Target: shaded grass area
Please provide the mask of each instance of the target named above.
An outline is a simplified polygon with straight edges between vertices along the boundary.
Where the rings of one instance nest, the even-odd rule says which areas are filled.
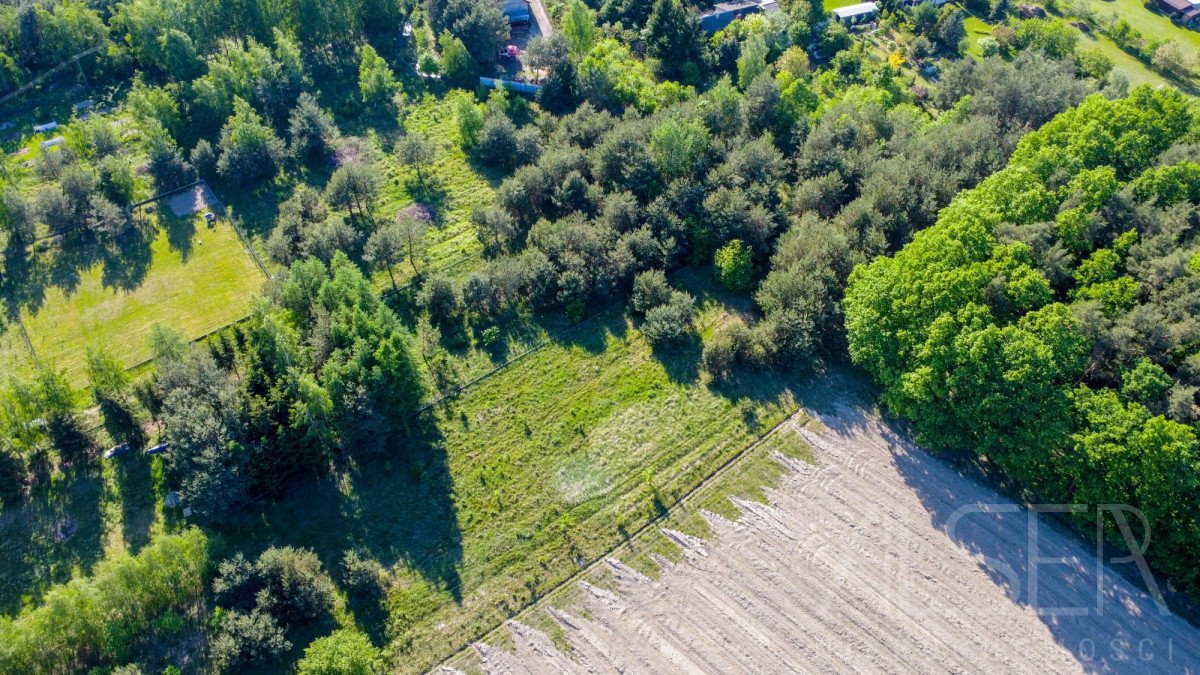
[[[387,629],[371,624],[369,612],[355,613],[355,621],[391,639],[404,671],[426,668],[523,608],[665,512],[666,507],[796,409],[787,374],[761,375],[718,388],[698,374],[699,342],[656,353],[620,310],[602,314],[569,336],[479,384],[420,419],[420,438],[400,456],[345,468],[333,479],[297,487],[289,498],[257,507],[241,526],[220,531],[227,552],[253,553],[270,545],[311,546],[329,568],[336,567],[345,548],[362,547],[392,569],[393,581],[387,602]],[[707,327],[728,320],[730,310],[701,274],[687,285],[704,307],[701,322]]]
[[[81,467],[64,472],[48,466],[39,468],[40,457],[34,464],[39,481],[28,501],[19,506],[8,508],[0,516],[0,613],[12,615],[25,606],[37,604],[52,584],[65,582],[73,577],[88,574],[101,559],[122,551],[135,553],[148,543],[152,535],[164,527],[159,507],[165,494],[161,474],[161,460],[132,452],[117,462],[94,459]]]
[[[17,301],[38,358],[65,371],[73,386],[85,383],[84,365],[86,349],[93,344],[106,346],[128,368],[151,357],[146,338],[156,322],[178,330],[187,339],[194,339],[245,316],[252,297],[263,283],[263,277],[229,223],[220,220],[213,228],[205,225],[202,217],[174,218],[168,213],[150,214],[149,230],[154,237],[138,233],[124,239],[118,255],[95,258],[96,251],[62,252],[55,261],[46,261],[50,278],[28,279],[21,290],[29,294]],[[64,263],[62,258],[75,255],[81,259]]]

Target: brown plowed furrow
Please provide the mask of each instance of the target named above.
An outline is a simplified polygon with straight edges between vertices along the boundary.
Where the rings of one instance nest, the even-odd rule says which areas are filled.
[[[1150,595],[1099,563],[1091,547],[1038,515],[1036,539],[1029,536],[1032,514],[918,448],[843,394],[820,419],[822,431],[788,423],[814,450],[815,465],[773,454],[787,472],[777,487],[765,490],[767,503],[733,499],[742,514],[736,521],[702,510],[712,536],[708,542],[667,528],[661,532],[679,547],[683,559],[676,563],[657,556],[661,577],[652,580],[615,559],[604,562],[616,593],[581,582],[587,619],[549,608],[574,648],[570,655],[561,654],[544,634],[514,623],[515,656],[477,646],[484,672],[793,673],[799,672],[914,673],[1200,672],[1200,632],[1176,616],[1160,615]],[[1076,608],[1078,616],[1053,612],[1053,608]],[[1068,562],[1030,561],[1033,554]]]

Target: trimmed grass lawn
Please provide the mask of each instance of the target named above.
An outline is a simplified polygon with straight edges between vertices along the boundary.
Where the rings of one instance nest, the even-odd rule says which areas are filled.
[[[852,5],[865,1],[866,0],[823,0],[823,5],[824,9],[827,14],[835,9]]]
[[[200,216],[178,219],[158,213],[149,217],[171,220],[165,228],[153,227],[154,236],[124,242],[120,257],[87,260],[74,269],[68,278],[47,283],[36,303],[24,303],[21,314],[39,359],[65,371],[73,385],[85,384],[85,352],[92,344],[106,347],[128,368],[151,358],[146,337],[157,322],[181,332],[186,339],[195,339],[242,318],[265,279],[229,223],[220,220],[210,229]]]
[[[698,372],[699,341],[657,353],[620,310],[599,315],[571,335],[475,386],[417,421],[423,434],[403,457],[372,461],[341,472],[335,479],[297,487],[292,495],[248,514],[246,527],[222,529],[223,555],[243,550],[248,556],[272,544],[312,547],[330,569],[338,569],[344,549],[363,548],[393,570],[394,584],[384,605],[349,603],[355,622],[398,649],[403,670],[424,670],[529,604],[666,512],[666,508],[796,409],[788,374],[759,375],[717,388]],[[701,331],[709,331],[737,313],[730,300],[711,288],[707,272],[687,272],[675,278],[701,299]]]
[[[1114,16],[1125,19],[1147,39],[1160,40],[1174,40],[1193,50],[1200,50],[1200,32],[1177,25],[1167,17],[1144,7],[1141,0],[1081,0],[1082,4],[1089,7],[1095,12],[1097,17]]]
[[[14,321],[0,323],[0,372],[9,373],[17,372],[32,364],[31,355],[20,334],[20,326]]]

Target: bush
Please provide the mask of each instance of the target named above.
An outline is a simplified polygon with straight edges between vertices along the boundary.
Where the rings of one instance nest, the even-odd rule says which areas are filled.
[[[695,301],[691,295],[681,292],[673,292],[666,303],[655,306],[645,313],[646,319],[641,330],[653,345],[657,346],[679,341],[686,335],[691,325],[691,321],[695,308]]]
[[[372,644],[369,638],[361,632],[350,629],[342,629],[316,640],[306,648],[304,656],[297,666],[298,675],[367,675],[378,671],[380,666],[380,653]]]
[[[453,281],[444,275],[431,276],[424,284],[418,296],[418,303],[426,309],[433,324],[441,326],[450,325],[458,316],[461,302],[457,288]]]
[[[343,577],[347,586],[354,592],[363,593],[374,593],[380,591],[383,586],[384,567],[379,561],[364,553],[354,550],[350,550],[344,553],[342,565]]]
[[[640,272],[633,281],[630,303],[631,307],[635,313],[644,315],[651,309],[666,302],[671,298],[672,290],[668,283],[664,271],[657,269]]]
[[[92,576],[78,578],[50,589],[42,606],[22,613],[15,619],[0,619],[0,673],[86,672],[90,666],[119,663],[125,658],[132,642],[152,629],[155,619],[167,612],[184,608],[201,597],[208,560],[207,540],[199,530],[192,528],[180,534],[158,536],[135,556],[116,555],[98,563]]]
[[[211,179],[216,176],[217,154],[210,142],[204,139],[200,139],[192,149],[190,153],[190,161],[193,167],[199,176],[206,179]]]
[[[234,611],[218,613],[219,631],[210,646],[213,664],[219,672],[237,671],[246,666],[278,657],[291,648],[291,643],[285,638],[283,630],[277,621],[268,613],[256,610],[249,613]]]
[[[255,573],[263,588],[257,595],[257,608],[266,610],[287,623],[312,620],[331,610],[334,602],[334,585],[315,554],[311,550],[273,547],[263,552],[255,566]]]
[[[728,289],[734,291],[741,291],[748,290],[752,285],[753,280],[752,276],[753,272],[752,255],[750,249],[743,244],[741,240],[735,239],[716,252],[714,259],[716,275],[720,282]]]

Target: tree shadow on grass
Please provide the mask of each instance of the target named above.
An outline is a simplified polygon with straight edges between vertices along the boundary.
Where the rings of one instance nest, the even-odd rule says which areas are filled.
[[[38,490],[23,504],[6,508],[0,518],[0,612],[14,616],[25,602],[40,603],[43,595],[53,583],[66,583],[77,569],[87,574],[103,555],[104,526],[101,502],[105,487],[98,471],[75,475],[59,483]]]
[[[122,518],[122,534],[126,545],[131,553],[135,554],[150,542],[150,532],[155,519],[155,504],[156,500],[150,468],[150,459],[141,454],[141,448],[136,448],[130,454],[118,459],[115,469],[115,475],[120,497]]]
[[[701,339],[694,331],[689,331],[682,339],[668,345],[652,345],[652,353],[657,361],[662,365],[672,383],[693,385],[700,380],[700,363],[703,347]]]
[[[222,556],[242,551],[249,559],[270,546],[290,546],[312,549],[336,579],[346,551],[353,549],[364,551],[390,569],[412,569],[434,593],[458,604],[462,599],[460,571],[463,548],[447,451],[431,415],[410,421],[415,436],[385,456],[349,463],[338,478],[297,481],[282,499],[252,505],[236,524],[219,528],[227,547]],[[355,614],[372,637],[383,636],[387,625],[371,625],[390,618],[373,610]],[[437,610],[436,603],[426,603],[427,611]]]
[[[160,212],[159,223],[167,235],[168,243],[171,249],[177,251],[184,262],[188,261],[193,249],[194,236],[197,230],[195,216],[175,217],[168,208],[163,208]]]

